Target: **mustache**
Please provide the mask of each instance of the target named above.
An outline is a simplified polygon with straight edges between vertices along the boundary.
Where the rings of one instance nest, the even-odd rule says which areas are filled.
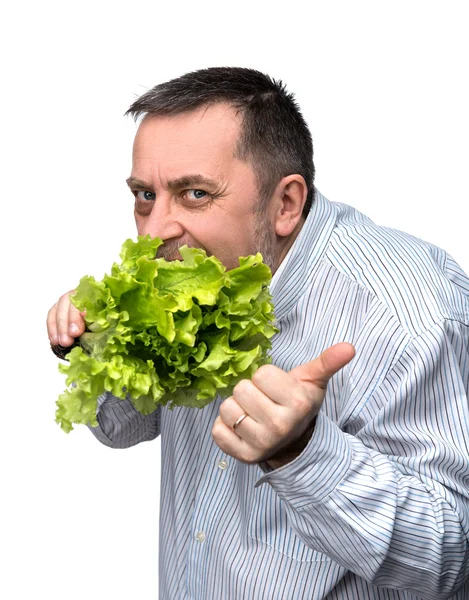
[[[196,244],[189,241],[177,240],[169,240],[159,247],[156,254],[156,258],[162,258],[167,261],[182,260],[182,258],[179,251],[182,246],[186,246],[192,248],[198,248],[204,250],[209,257],[210,254],[205,247]]]

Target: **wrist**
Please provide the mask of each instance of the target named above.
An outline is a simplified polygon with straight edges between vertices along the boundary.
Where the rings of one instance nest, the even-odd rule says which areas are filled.
[[[278,452],[266,459],[268,466],[274,469],[276,469],[295,460],[304,450],[308,444],[313,434],[316,421],[316,417],[315,417],[300,437],[292,443],[285,447],[280,449]]]

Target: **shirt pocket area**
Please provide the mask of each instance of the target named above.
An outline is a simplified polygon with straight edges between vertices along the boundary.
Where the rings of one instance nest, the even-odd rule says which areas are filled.
[[[280,553],[298,562],[330,561],[331,559],[324,554],[307,546],[295,532],[289,523],[288,514],[285,504],[277,495],[268,483],[264,484],[254,490],[254,499],[248,522],[248,535],[252,538],[266,544]]]

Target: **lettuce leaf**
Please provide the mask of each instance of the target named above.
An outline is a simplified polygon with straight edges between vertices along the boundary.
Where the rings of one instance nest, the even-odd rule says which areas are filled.
[[[270,268],[263,263],[261,254],[239,258],[239,267],[228,271],[219,260],[200,249],[184,247],[180,249],[182,260],[170,261],[156,257],[157,249],[163,242],[158,238],[139,236],[136,242],[129,239],[122,245],[120,265],[116,263],[100,282],[89,276],[82,277],[71,300],[78,309],[86,312],[86,332],[79,338],[80,346],[73,348],[66,357],[70,364],[59,366],[60,372],[66,375],[67,388],[57,401],[56,421],[66,433],[73,429],[73,423],[97,425],[97,398],[106,391],[121,399],[130,398],[136,409],[143,414],[151,414],[159,405],[196,407],[201,408],[213,400],[216,395],[228,396],[238,381],[251,377],[258,367],[269,362],[270,341],[275,332],[273,306],[268,288],[271,278]]]

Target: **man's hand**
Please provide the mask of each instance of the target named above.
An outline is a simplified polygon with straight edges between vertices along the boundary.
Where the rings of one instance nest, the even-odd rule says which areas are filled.
[[[259,368],[250,380],[244,380],[238,383],[233,391],[233,395],[225,400],[220,407],[220,413],[213,426],[212,435],[216,443],[224,452],[245,463],[256,463],[267,460],[275,455],[271,465],[275,468],[295,458],[290,451],[306,432],[311,436],[315,420],[324,399],[328,382],[331,377],[352,360],[355,354],[355,348],[349,343],[339,343],[327,349],[319,357],[288,372],[272,365],[265,365]],[[244,413],[248,414],[233,432],[232,426]],[[283,449],[290,460],[277,460]]]
[[[47,329],[51,345],[59,345],[65,347],[69,347],[74,343],[75,339],[84,333],[85,329],[84,312],[81,312],[71,303],[69,295],[73,293],[73,290],[61,296],[59,300],[50,310],[47,317]]]

